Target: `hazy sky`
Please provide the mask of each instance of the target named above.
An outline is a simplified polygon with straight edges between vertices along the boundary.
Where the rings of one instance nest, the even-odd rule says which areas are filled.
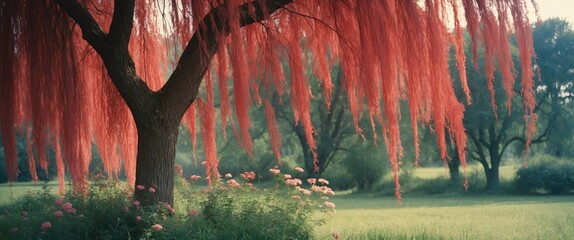
[[[538,4],[542,21],[548,18],[555,17],[564,18],[574,25],[574,0],[535,0]],[[529,17],[531,21],[535,21],[533,10],[531,16]]]

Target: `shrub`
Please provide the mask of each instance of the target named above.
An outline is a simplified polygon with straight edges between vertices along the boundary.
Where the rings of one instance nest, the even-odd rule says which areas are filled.
[[[328,201],[328,195],[333,194],[332,190],[325,185],[326,181],[318,181],[308,189],[300,188],[301,180],[288,179],[282,174],[276,174],[276,186],[272,189],[258,189],[248,182],[255,178],[248,173],[245,180],[226,179],[210,187],[202,187],[197,185],[198,179],[188,181],[179,176],[177,180],[176,197],[177,210],[168,204],[143,207],[132,198],[132,189],[122,182],[114,181],[97,180],[91,184],[84,195],[76,195],[69,193],[63,197],[55,196],[46,188],[42,191],[25,195],[6,206],[0,206],[0,239],[306,239],[311,238],[314,225],[322,223],[315,213],[316,210],[326,211],[334,211],[334,204]]]
[[[535,158],[532,164],[525,168],[521,168],[517,170],[514,185],[517,192],[523,194],[551,194],[555,195],[562,194],[574,194],[574,163],[570,160],[558,159],[554,157],[544,155]]]
[[[345,164],[348,172],[357,185],[358,190],[362,191],[365,190],[369,190],[377,184],[389,170],[389,164],[386,164],[380,161],[380,157],[384,156],[381,150],[371,144],[363,143],[352,149],[351,148],[351,153],[345,161]]]

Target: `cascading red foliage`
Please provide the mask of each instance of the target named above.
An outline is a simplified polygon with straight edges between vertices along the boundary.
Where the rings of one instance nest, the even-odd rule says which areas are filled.
[[[321,84],[328,108],[333,87],[330,70],[334,66],[341,66],[348,105],[358,134],[363,135],[358,122],[366,111],[373,124],[380,124],[394,174],[399,199],[400,191],[397,173],[402,150],[399,127],[399,103],[403,100],[408,102],[416,156],[418,161],[418,124],[433,124],[442,158],[447,159],[445,138],[447,133],[457,145],[463,166],[465,162],[466,137],[462,122],[465,106],[456,99],[448,64],[449,48],[454,45],[457,66],[467,102],[471,103],[471,95],[466,84],[466,72],[462,22],[463,15],[470,36],[475,63],[481,47],[485,56],[487,83],[494,99],[494,71],[500,71],[505,92],[511,98],[515,75],[507,36],[511,30],[516,34],[522,70],[522,90],[529,140],[535,130],[534,98],[532,64],[533,52],[531,30],[526,13],[526,0],[397,0],[375,1],[347,0],[296,0],[275,12],[259,24],[241,28],[239,6],[251,2],[244,0],[181,0],[163,1],[144,0],[136,2],[133,31],[129,48],[139,74],[153,92],[161,88],[173,57],[199,28],[213,28],[201,21],[211,10],[222,5],[226,6],[220,20],[229,23],[228,27],[216,31],[218,46],[212,67],[207,74],[205,100],[197,99],[184,116],[184,124],[190,129],[194,150],[196,146],[196,107],[199,113],[206,156],[206,169],[210,177],[217,173],[218,160],[216,153],[214,91],[218,91],[221,102],[221,128],[225,131],[233,109],[239,126],[239,141],[249,154],[253,148],[249,131],[251,123],[248,112],[252,104],[264,104],[274,153],[279,159],[280,137],[269,99],[275,92],[280,97],[290,95],[295,120],[304,127],[308,143],[315,156],[314,130],[310,116],[310,102],[313,97],[308,80],[314,74]],[[0,0],[0,128],[3,140],[9,179],[14,180],[17,175],[16,134],[24,134],[29,143],[30,171],[34,170],[37,161],[42,169],[47,170],[46,149],[51,147],[56,149],[58,174],[62,180],[65,164],[76,188],[83,189],[91,157],[91,144],[95,144],[99,150],[106,173],[111,177],[118,177],[122,165],[130,182],[134,182],[137,139],[137,132],[128,108],[114,88],[98,55],[83,41],[80,29],[57,5],[47,0]],[[113,11],[113,1],[81,1],[106,32],[109,28]],[[228,96],[228,78],[232,76],[234,109]],[[248,13],[255,17],[255,4],[249,4]],[[454,32],[448,29],[449,14],[454,22]],[[289,92],[283,87],[288,78],[291,82]],[[200,35],[203,51],[207,51],[205,39]],[[289,71],[284,71],[282,62],[287,62]],[[265,94],[260,94],[260,84],[264,85]],[[263,7],[270,2],[261,0]]]

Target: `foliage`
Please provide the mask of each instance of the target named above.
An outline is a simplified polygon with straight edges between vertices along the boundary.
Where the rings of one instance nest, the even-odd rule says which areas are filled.
[[[121,182],[102,180],[99,175],[89,186],[85,195],[76,195],[71,192],[64,197],[60,198],[50,193],[46,187],[41,191],[25,195],[6,206],[0,207],[4,211],[0,218],[0,239],[306,239],[311,238],[313,227],[323,222],[314,215],[316,210],[334,212],[334,205],[327,200],[327,195],[333,193],[330,189],[318,182],[309,189],[304,189],[291,182],[300,180],[288,179],[282,174],[276,174],[276,184],[274,189],[258,189],[248,182],[256,177],[250,173],[244,173],[245,178],[240,183],[230,177],[225,181],[208,188],[202,188],[196,184],[199,180],[188,181],[179,175],[176,189],[178,205],[178,210],[168,204],[161,204],[143,207],[137,200],[133,200],[130,188]],[[145,189],[150,194],[154,194],[154,190]]]
[[[375,146],[371,143],[364,142],[361,144],[357,144],[351,151],[344,163],[348,173],[356,184],[359,191],[369,190],[382,179],[385,174],[389,172],[388,164],[386,164],[380,161],[384,153],[384,152],[380,146]]]
[[[550,194],[554,195],[561,194],[574,194],[574,162],[570,159],[562,159],[549,155],[538,155],[533,159],[533,163],[526,167],[521,168],[516,172],[516,176],[514,186],[517,192],[524,194]]]

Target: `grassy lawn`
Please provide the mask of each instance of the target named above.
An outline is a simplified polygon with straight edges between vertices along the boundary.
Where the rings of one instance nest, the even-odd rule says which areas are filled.
[[[9,184],[0,184],[0,205],[8,203],[13,199],[23,195],[29,192],[34,192],[42,189],[43,186],[46,185],[48,186],[50,191],[55,194],[58,194],[58,181],[51,181],[47,183],[41,182],[36,183],[28,182],[20,182]]]
[[[448,170],[443,167],[425,167],[423,168],[419,168],[412,170],[415,176],[421,179],[432,179],[443,176],[448,178],[449,174]],[[501,180],[510,180],[514,178],[516,171],[521,165],[504,165],[500,167],[499,172]],[[471,164],[467,167],[467,171],[469,175],[474,174],[478,174],[482,177],[484,177],[484,171],[482,166],[477,164]],[[462,167],[460,170],[462,175]]]
[[[379,197],[368,195],[348,195],[334,197],[333,201],[337,204],[337,213],[328,218],[327,224],[316,229],[317,238],[321,239],[335,231],[345,238],[371,239],[384,237],[419,238],[474,239],[571,239],[574,234],[574,200],[573,196],[555,197],[487,196],[476,195],[466,196],[422,196],[414,197],[404,196],[401,207],[393,197]]]

